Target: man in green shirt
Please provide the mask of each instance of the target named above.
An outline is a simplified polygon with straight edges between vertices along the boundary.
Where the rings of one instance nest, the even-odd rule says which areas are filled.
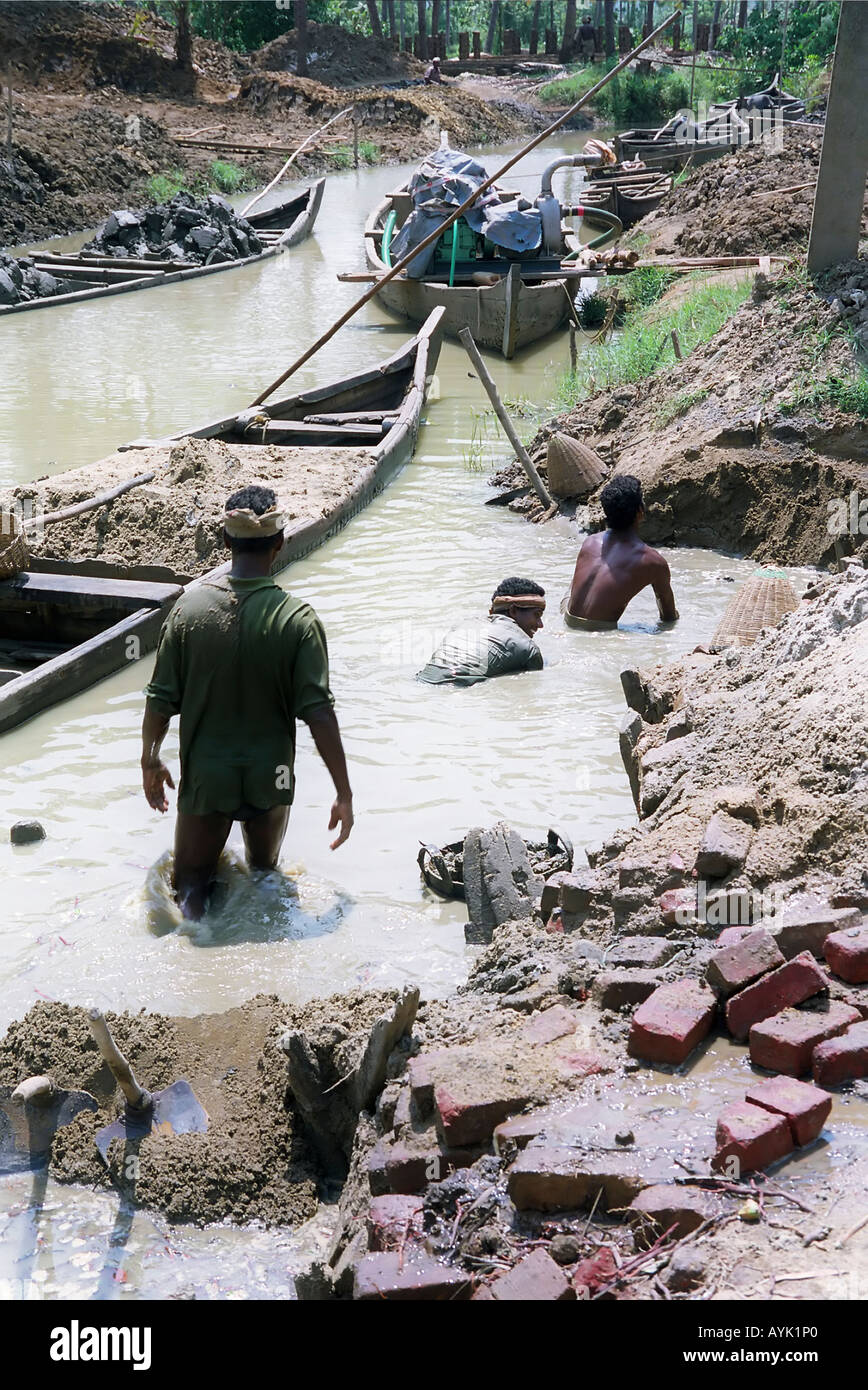
[[[533,637],[543,626],[543,616],[546,605],[544,589],[532,580],[516,577],[510,577],[502,581],[492,596],[488,622],[458,629],[447,635],[416,678],[431,685],[449,683],[465,687],[493,677],[514,672],[543,669],[543,656]]]
[[[183,916],[197,920],[206,909],[218,862],[233,821],[240,821],[251,868],[272,869],[277,865],[294,793],[295,720],[306,722],[336,788],[329,829],[341,828],[332,850],[347,840],[353,825],[352,798],[340,733],[333,708],[325,633],[313,609],[276,586],[270,571],[283,543],[283,521],[272,489],[250,485],[231,495],[224,509],[224,539],[233,556],[229,573],[191,585],[178,600],[164,627],[147,696],[142,732],[143,786],[149,805],[163,813],[169,808],[164,788],[175,786],[159,753],[172,716],[180,715],[180,780],[175,840],[173,887]]]

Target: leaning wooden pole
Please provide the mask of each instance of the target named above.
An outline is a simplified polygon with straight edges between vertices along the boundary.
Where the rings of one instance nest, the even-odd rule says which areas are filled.
[[[314,140],[330,126],[356,109],[352,106],[343,110],[306,138],[304,142],[291,154],[273,180],[244,207],[240,215],[245,218],[253,207],[265,197],[283,178],[300,153]]]
[[[536,494],[545,508],[550,509],[554,504],[536,468],[518,436],[500,399],[496,385],[487,368],[468,328],[464,328],[459,331],[459,338],[473,364],[477,374],[488,395],[496,415],[520,461]]]
[[[404,271],[420,252],[437,240],[443,232],[451,226],[490,188],[532,150],[549,138],[580,110],[673,22],[678,11],[674,12],[548,127],[525,145],[492,175],[483,182],[478,189],[449,215],[444,222],[413,248],[411,252],[394,266],[367,291],[299,358],[278,378],[251,403],[251,408],[260,405],[280,386],[324,346],[356,313],[378,293],[382,286]]]

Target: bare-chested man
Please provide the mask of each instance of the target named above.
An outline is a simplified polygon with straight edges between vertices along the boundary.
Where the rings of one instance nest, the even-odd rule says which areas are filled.
[[[564,615],[567,626],[588,629],[614,629],[628,604],[643,589],[650,585],[656,596],[661,622],[670,623],[678,619],[668,564],[662,556],[639,538],[638,527],[646,514],[639,480],[629,474],[614,477],[602,491],[600,499],[608,525],[608,530],[588,536],[579,553]]]

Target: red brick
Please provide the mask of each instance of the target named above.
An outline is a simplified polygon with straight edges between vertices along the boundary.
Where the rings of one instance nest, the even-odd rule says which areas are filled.
[[[537,1044],[546,1044],[575,1032],[577,1021],[576,1014],[563,1006],[554,1005],[531,1019],[522,1029],[522,1035],[527,1041]]]
[[[862,1021],[853,1025],[844,1033],[821,1043],[814,1050],[812,1062],[813,1079],[821,1086],[837,1085],[847,1080],[861,1078],[868,1075],[868,1022]]]
[[[711,1165],[714,1169],[730,1172],[728,1161],[735,1157],[738,1161],[737,1176],[763,1168],[792,1152],[793,1142],[789,1125],[786,1120],[746,1101],[730,1104],[721,1113],[717,1121],[716,1139],[717,1149]]]
[[[432,1172],[445,1177],[445,1172],[439,1172],[443,1161],[438,1149],[422,1151],[410,1148],[399,1141],[394,1143],[380,1142],[371,1153],[368,1168],[370,1190],[374,1197],[390,1193],[410,1195],[422,1192],[426,1187]]]
[[[563,1271],[544,1249],[536,1249],[520,1261],[517,1265],[494,1281],[490,1287],[494,1299],[498,1301],[574,1301],[577,1295]]]
[[[696,918],[697,895],[695,888],[668,889],[660,895],[658,902],[663,922],[669,925],[687,924]]]
[[[718,949],[735,945],[742,940],[746,936],[751,934],[757,929],[752,926],[731,926],[723,929],[717,939],[717,943]]]
[[[708,1197],[700,1191],[668,1184],[656,1184],[643,1190],[631,1203],[630,1211],[640,1213],[634,1232],[634,1240],[637,1248],[645,1248],[665,1232],[674,1226],[673,1239],[680,1240],[700,1226],[711,1215],[711,1205]]]
[[[860,926],[829,934],[824,944],[824,956],[832,971],[847,983],[858,984],[868,982],[868,926]]]
[[[459,1098],[455,1096],[442,1084],[435,1087],[435,1114],[438,1131],[445,1144],[451,1147],[486,1143],[491,1139],[495,1126],[527,1105],[531,1097],[527,1095],[499,1096],[483,1092]]]
[[[855,909],[836,909],[827,904],[815,904],[799,911],[784,910],[782,925],[775,931],[776,940],[785,957],[790,959],[803,951],[809,951],[818,958],[822,957],[825,940],[832,934],[860,923],[862,915]]]
[[[384,1299],[396,1301],[427,1300],[437,1301],[470,1300],[473,1284],[466,1274],[441,1264],[429,1257],[415,1253],[405,1258],[397,1252],[370,1253],[361,1259],[355,1269],[354,1300],[369,1301]]]
[[[493,1132],[493,1145],[496,1154],[501,1154],[512,1146],[519,1150],[524,1149],[530,1141],[542,1132],[550,1115],[542,1110],[531,1114],[507,1120],[496,1126]]]
[[[417,1240],[423,1235],[422,1212],[422,1200],[420,1196],[390,1194],[374,1198],[369,1207],[366,1220],[368,1234],[369,1250],[382,1252],[401,1248],[408,1237]]]
[[[749,852],[753,832],[749,826],[724,811],[719,810],[713,815],[706,828],[695,864],[697,874],[701,877],[723,878],[733,870],[742,866]]]
[[[508,1180],[509,1197],[518,1210],[570,1210],[593,1204],[602,1190],[601,1209],[626,1207],[648,1182],[641,1175],[642,1162],[633,1152],[616,1150],[599,1153],[584,1153],[576,1149],[553,1145],[536,1147],[532,1144],[521,1153],[509,1169]]]
[[[716,998],[706,986],[696,980],[683,980],[661,986],[639,1007],[633,1017],[628,1048],[630,1055],[654,1062],[681,1064],[710,1030],[716,1013]]]
[[[747,1091],[745,1100],[785,1118],[788,1122],[794,1143],[799,1146],[807,1145],[818,1137],[831,1110],[832,1096],[816,1087],[788,1077],[776,1077],[758,1083]]]
[[[827,987],[826,979],[810,952],[805,951],[729,998],[726,1007],[726,1022],[733,1036],[742,1040],[747,1038],[752,1025],[772,1016],[787,1007],[800,1003]]]
[[[767,972],[784,964],[784,958],[769,933],[761,929],[749,933],[736,943],[717,950],[711,958],[706,969],[706,978],[711,986],[728,995],[742,989]]]
[[[601,1288],[610,1283],[616,1277],[618,1269],[613,1253],[608,1247],[603,1247],[592,1256],[584,1260],[576,1266],[572,1278],[572,1286],[580,1299],[589,1299],[597,1294]]]
[[[642,969],[614,969],[600,972],[595,978],[592,990],[592,997],[601,1010],[617,1011],[623,1008],[636,1006],[644,1002],[660,986],[661,978],[659,972]]]
[[[574,1077],[584,1077],[613,1070],[612,1062],[601,1054],[587,1051],[582,1051],[573,1053],[559,1054],[555,1061],[558,1071]]]
[[[750,1057],[755,1065],[794,1077],[810,1074],[813,1051],[818,1044],[845,1031],[851,1024],[859,1021],[861,1016],[858,1009],[831,1000],[827,1010],[817,1011],[791,1008],[752,1026],[749,1035]]]

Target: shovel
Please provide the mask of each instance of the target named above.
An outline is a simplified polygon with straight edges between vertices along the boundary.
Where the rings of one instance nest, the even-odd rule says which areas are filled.
[[[209,1117],[186,1080],[179,1079],[161,1091],[149,1092],[138,1084],[126,1059],[115,1044],[102,1013],[96,1008],[89,1010],[90,1027],[100,1053],[112,1072],[125,1099],[124,1113],[118,1119],[98,1132],[94,1142],[107,1165],[109,1146],[115,1139],[138,1140],[153,1133],[174,1134],[207,1132]]]
[[[29,1078],[16,1087],[0,1087],[0,1175],[42,1167],[48,1158],[53,1138],[57,1129],[68,1124],[84,1111],[97,1111],[96,1099],[86,1092],[60,1089],[47,1075]]]

